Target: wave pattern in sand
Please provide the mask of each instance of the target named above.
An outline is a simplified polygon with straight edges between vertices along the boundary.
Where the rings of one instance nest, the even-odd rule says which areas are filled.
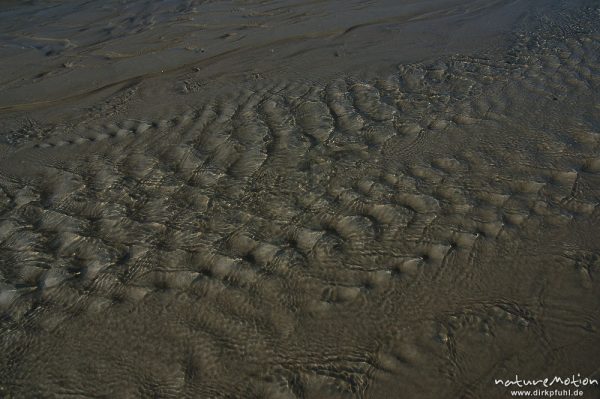
[[[598,230],[600,114],[598,107],[600,36],[584,30],[557,39],[547,34],[523,39],[507,57],[449,57],[434,63],[403,65],[396,74],[376,79],[341,78],[326,85],[267,80],[243,85],[234,93],[189,105],[189,112],[82,128],[80,132],[22,145],[3,160],[0,178],[0,306],[4,308],[0,373],[5,389],[16,394],[54,392],[63,396],[180,397],[383,397],[403,391],[407,397],[476,397],[491,390],[491,380],[503,372],[573,369],[592,374],[592,362],[576,361],[598,353]]]

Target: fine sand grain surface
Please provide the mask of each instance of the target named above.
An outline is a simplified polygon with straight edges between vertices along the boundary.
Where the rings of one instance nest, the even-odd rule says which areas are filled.
[[[403,0],[125,1],[0,1],[0,398],[509,398],[511,389],[494,385],[495,378],[600,377],[600,4],[596,1]],[[600,398],[600,386],[581,387],[585,398]]]

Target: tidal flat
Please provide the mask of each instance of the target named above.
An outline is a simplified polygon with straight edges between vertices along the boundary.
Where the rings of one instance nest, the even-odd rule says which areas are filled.
[[[0,398],[405,398],[410,399],[507,398],[519,387],[496,384],[495,379],[600,378],[600,3],[593,0],[400,0],[217,0],[127,0],[0,1]],[[576,387],[562,383],[550,389],[580,389],[586,398],[600,397],[599,384]]]

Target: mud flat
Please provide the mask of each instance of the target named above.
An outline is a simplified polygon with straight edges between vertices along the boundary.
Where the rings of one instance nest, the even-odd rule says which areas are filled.
[[[420,2],[296,2],[111,2],[99,8],[76,2],[3,3],[0,127],[0,397],[214,398],[506,398],[510,389],[495,385],[494,379],[562,377],[600,378],[600,150],[600,10],[595,2],[456,1]],[[600,394],[598,385],[579,388],[589,397]]]

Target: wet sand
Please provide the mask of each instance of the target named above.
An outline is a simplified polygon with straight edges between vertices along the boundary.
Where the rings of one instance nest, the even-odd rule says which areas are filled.
[[[600,151],[600,5],[593,1],[213,1],[0,2],[0,393],[0,397],[153,398],[507,398],[511,389],[495,385],[495,379],[581,376],[600,380]],[[579,388],[590,398],[600,396],[600,386]]]

